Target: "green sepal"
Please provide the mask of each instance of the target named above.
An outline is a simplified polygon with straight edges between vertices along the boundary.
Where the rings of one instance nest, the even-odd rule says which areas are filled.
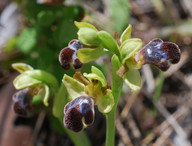
[[[125,29],[120,38],[120,42],[122,43],[127,40],[131,38],[132,26],[130,23],[126,29]]]
[[[93,80],[97,80],[101,82],[102,86],[105,86],[106,85],[106,81],[101,78],[101,77],[94,73],[88,73],[90,74],[84,73],[83,76],[84,76],[91,82]]]
[[[83,27],[94,29],[92,30],[98,31],[94,26],[88,23],[84,22],[79,22],[75,21],[74,23],[77,27],[77,28],[81,29],[79,28],[85,28]]]
[[[91,68],[91,72],[93,73],[86,74],[88,73],[84,73],[83,76],[85,76],[91,83],[92,81],[93,80],[97,80],[101,82],[102,86],[104,86],[108,83],[107,82],[104,75],[103,74],[99,69],[94,66],[92,66]]]
[[[92,47],[96,47],[100,45],[101,41],[98,36],[97,34],[97,30],[96,32],[95,30],[91,28],[83,27],[82,29],[81,27],[77,33],[78,35],[78,40],[84,45]]]
[[[116,41],[108,32],[104,31],[100,31],[96,34],[98,34],[98,36],[102,42],[104,47],[110,51],[118,56],[120,55],[119,48],[119,47]]]
[[[124,42],[121,46],[120,49],[120,53],[122,60],[123,65],[126,61],[128,59],[134,55],[134,53],[136,53],[142,46],[142,41],[141,39],[133,38],[131,39],[129,39],[125,41]]]
[[[29,77],[39,81],[45,84],[47,84],[47,85],[52,87],[52,89],[54,89],[56,91],[58,87],[58,83],[55,77],[51,74],[45,71],[41,70],[28,70],[24,72],[20,75],[25,75]]]
[[[106,93],[104,96],[98,98],[96,102],[97,107],[98,105],[98,110],[103,113],[105,114],[111,111],[113,107],[114,103],[114,99],[112,94],[112,90],[108,89],[107,88]]]
[[[12,68],[16,70],[20,73],[22,73],[28,70],[33,70],[33,66],[32,68],[30,65],[23,63],[13,63],[12,66]]]
[[[45,83],[44,86],[44,91],[45,89],[44,93],[45,92],[43,100],[44,105],[47,106],[50,104],[48,103],[49,97],[49,88]]]
[[[21,89],[31,86],[41,83],[43,83],[41,81],[33,78],[25,74],[21,74],[15,78],[13,82],[14,87],[18,90]]]
[[[135,69],[130,69],[124,76],[123,78],[125,83],[126,83],[128,87],[130,87],[133,92],[134,92],[138,91],[141,87],[141,77],[139,71]]]
[[[73,99],[77,98],[77,97],[86,95],[84,90],[85,88],[84,84],[83,84],[80,82],[69,76],[65,74],[62,80],[62,81],[64,84],[68,92],[69,96]]]
[[[80,62],[85,63],[87,63],[93,61],[97,59],[103,54],[103,50],[104,50],[102,46],[100,46],[96,48],[87,48],[79,49],[77,52],[78,57],[80,61]]]

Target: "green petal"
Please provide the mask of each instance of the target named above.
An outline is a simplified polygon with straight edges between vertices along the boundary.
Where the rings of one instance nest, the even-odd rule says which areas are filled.
[[[127,86],[131,88],[133,92],[135,92],[141,88],[141,77],[139,71],[134,69],[132,69],[128,71],[124,76],[124,80],[127,85]]]
[[[109,89],[107,89],[106,92],[107,92],[106,95],[105,95],[101,97],[96,101],[96,105],[98,106],[98,110],[103,113],[107,113],[111,111],[113,107],[114,103],[114,99],[112,93],[113,92]]]
[[[125,29],[120,38],[120,42],[122,43],[128,39],[132,38],[131,37],[131,35],[132,27],[130,23],[129,26]]]
[[[56,78],[51,74],[47,72],[40,70],[28,70],[22,73],[22,74],[30,77],[46,84],[56,90],[58,87],[58,83]]]
[[[23,63],[14,63],[13,65],[12,63],[12,68],[16,70],[20,73],[22,73],[28,70],[33,70],[33,66],[32,68],[30,65]]]
[[[44,105],[46,106],[50,105],[48,104],[49,96],[49,87],[48,86],[44,84],[45,92],[45,94],[43,100]]]
[[[84,89],[85,88],[84,84],[83,84],[71,77],[65,74],[62,80],[68,92],[69,96],[73,99],[74,99],[80,96],[86,95]]]
[[[78,57],[81,62],[83,63],[87,63],[95,60],[99,58],[103,53],[103,47],[101,46],[99,47],[94,49],[92,48],[87,48],[79,49],[77,52]]]
[[[104,87],[107,83],[107,82],[104,75],[101,70],[100,70],[94,66],[91,67],[91,72],[99,76],[103,81],[102,82],[102,83]]]
[[[100,81],[103,87],[104,86],[106,85],[106,80],[102,80],[104,79],[102,78],[96,74],[95,73],[91,73],[89,74],[85,73],[83,74],[87,79],[88,77],[88,79],[91,83],[93,79],[96,80]]]
[[[98,32],[93,29],[85,27],[82,28],[80,28],[77,34],[78,34],[78,40],[84,45],[93,47],[94,46],[98,46],[101,42],[101,41],[98,36],[97,33]]]
[[[23,74],[22,74],[18,76],[17,76],[13,82],[13,86],[14,85],[16,89],[21,89],[31,86],[41,83],[42,83],[42,82],[31,77],[27,75]]]
[[[123,65],[124,64],[126,60],[133,56],[135,52],[136,52],[142,47],[142,43],[141,39],[133,38],[134,39],[129,39],[125,41],[124,42],[121,46],[120,48],[120,52],[123,63],[122,61]]]
[[[93,25],[85,22],[78,22],[76,21],[74,22],[78,29],[79,27],[79,29],[85,27],[93,29],[96,31],[98,31]]]
[[[98,34],[98,36],[102,42],[104,47],[118,56],[120,55],[119,48],[119,47],[116,41],[108,32],[104,31],[99,31]]]

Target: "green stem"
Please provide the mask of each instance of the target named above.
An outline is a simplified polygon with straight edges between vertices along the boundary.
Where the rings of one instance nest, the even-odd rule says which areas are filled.
[[[106,127],[107,125],[106,130],[106,146],[114,146],[115,144],[115,113],[116,109],[114,107],[110,113],[106,115]]]
[[[106,115],[106,146],[114,146],[115,144],[115,120],[116,110],[118,103],[120,95],[122,90],[123,82],[122,78],[119,77],[116,73],[116,72],[121,66],[121,64],[117,56],[115,54],[112,58],[111,64],[112,66],[112,92],[114,99],[115,104],[114,105],[112,110],[107,114]]]

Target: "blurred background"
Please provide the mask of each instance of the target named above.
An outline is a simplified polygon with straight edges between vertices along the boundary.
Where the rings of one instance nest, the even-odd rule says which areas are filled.
[[[63,145],[68,146],[72,146],[73,144],[67,135],[59,131],[53,119],[50,118],[49,114],[39,114],[29,118],[18,117],[13,111],[12,102],[12,96],[16,91],[12,83],[13,79],[19,74],[11,68],[11,63],[21,62],[29,64],[35,68],[45,70],[53,74],[57,78],[60,83],[64,73],[72,75],[76,72],[72,69],[65,71],[61,68],[58,60],[58,56],[61,49],[67,46],[68,42],[73,39],[77,38],[77,29],[74,24],[74,21],[83,21],[88,22],[96,26],[99,30],[103,29],[111,33],[118,32],[119,36],[129,23],[133,25],[132,37],[142,38],[144,45],[154,38],[160,38],[165,41],[169,41],[174,42],[179,45],[182,53],[180,62],[178,64],[171,66],[167,72],[162,73],[157,69],[146,64],[141,70],[143,86],[141,90],[133,94],[125,85],[119,102],[116,121],[116,136],[115,138],[117,146],[131,145],[136,146],[144,145],[165,146],[186,146],[192,144],[192,57],[192,20],[192,0],[12,0],[1,0],[0,3],[0,146],[19,146],[23,145],[50,146],[58,146]],[[105,142],[105,117],[97,111],[94,124],[85,130],[93,146],[104,146]],[[110,54],[107,53],[96,61],[87,64],[79,71],[84,72],[90,72],[90,66],[95,65],[103,71],[110,82]]]

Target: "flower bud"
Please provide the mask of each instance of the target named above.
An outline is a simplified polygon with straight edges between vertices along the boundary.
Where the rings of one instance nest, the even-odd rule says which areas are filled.
[[[83,129],[84,125],[87,126],[88,124],[88,126],[92,124],[94,120],[94,102],[92,98],[88,96],[81,96],[76,98],[70,102],[65,106],[64,111],[65,116],[64,119],[64,123],[65,127],[75,132],[79,132]]]
[[[79,69],[83,65],[79,60],[77,56],[77,50],[84,47],[83,46],[78,40],[71,40],[73,41],[69,42],[68,47],[62,49],[59,55],[59,60],[62,68],[66,70],[68,70],[70,67],[70,63],[73,62],[73,66],[75,69]]]
[[[180,50],[178,46],[174,43],[168,42],[164,42],[160,39],[153,39],[153,40],[149,42],[146,46],[135,55],[135,57],[134,57],[136,62],[142,64],[150,64],[154,65],[163,71],[167,71],[170,66],[170,62],[174,64],[179,62],[180,58]]]
[[[85,27],[81,28],[80,28],[77,34],[78,34],[78,40],[84,45],[91,47],[96,47],[100,45],[101,41],[98,36],[97,33],[97,31],[91,28]]]
[[[16,113],[21,116],[29,116],[30,114],[31,109],[32,111],[32,99],[33,97],[31,93],[30,94],[30,89],[28,88],[24,88],[26,89],[23,89],[14,94],[13,97],[14,104],[13,106],[15,113]]]

